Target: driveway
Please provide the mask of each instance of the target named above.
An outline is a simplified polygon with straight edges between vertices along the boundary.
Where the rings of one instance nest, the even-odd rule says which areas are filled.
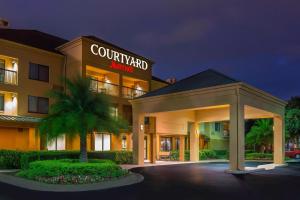
[[[173,200],[178,199],[184,200],[189,199],[206,199],[210,200],[219,199],[228,199],[235,200],[239,199],[246,200],[250,200],[270,199],[274,200],[281,199],[299,199],[300,193],[299,184],[300,186],[300,164],[295,163],[283,168],[278,168],[274,170],[259,172],[252,174],[242,175],[236,176],[224,173],[224,171],[229,165],[225,163],[217,163],[213,164],[187,164],[167,166],[162,166],[139,168],[133,169],[134,172],[141,173],[145,178],[144,182],[135,185],[101,191],[82,192],[70,193],[65,193],[43,192],[31,191],[4,184],[0,184],[0,199],[31,199],[56,200],[63,199],[65,200],[70,199],[74,200],[79,199],[83,200],[96,199],[114,199],[129,200],[140,199],[144,200],[148,199],[155,200],[162,199],[166,200],[171,199]]]

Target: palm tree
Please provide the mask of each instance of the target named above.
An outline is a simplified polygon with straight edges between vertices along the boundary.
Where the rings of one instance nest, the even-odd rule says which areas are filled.
[[[256,145],[260,146],[265,147],[268,145],[272,144],[273,134],[273,123],[271,119],[261,119],[256,121],[249,131],[246,136],[246,144],[248,145],[252,145],[255,147]]]
[[[54,101],[49,110],[49,115],[41,121],[39,128],[41,134],[45,134],[48,140],[52,140],[64,134],[73,137],[79,134],[80,142],[80,162],[87,162],[87,134],[91,133],[94,131],[103,131],[117,134],[121,128],[128,128],[125,122],[119,118],[112,115],[109,99],[105,94],[95,93],[90,90],[90,79],[84,78],[78,76],[73,80],[66,79],[66,91],[51,90],[49,95]]]

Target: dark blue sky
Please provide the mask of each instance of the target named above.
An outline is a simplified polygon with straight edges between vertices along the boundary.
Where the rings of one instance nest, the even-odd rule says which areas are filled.
[[[155,61],[154,74],[162,79],[173,77],[180,79],[208,68],[212,68],[271,93],[276,96],[286,99],[291,96],[300,95],[300,0],[294,0],[168,0],[128,0],[124,1],[118,0],[103,1],[99,0],[51,0],[47,1],[35,0],[18,1],[6,0],[0,0],[0,17],[10,20],[11,28],[37,29],[68,39],[72,39],[81,35],[94,35],[149,58]]]

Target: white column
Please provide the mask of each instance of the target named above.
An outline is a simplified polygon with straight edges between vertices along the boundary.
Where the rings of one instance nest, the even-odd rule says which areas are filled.
[[[244,166],[245,138],[245,133],[244,112],[244,104],[240,101],[239,97],[238,97],[236,102],[230,105],[230,132],[229,151],[230,170],[233,171],[244,170]]]
[[[140,114],[137,112],[133,112],[133,163],[139,165],[144,165],[144,115]]]
[[[196,131],[195,123],[191,123],[190,132],[190,161],[199,161],[199,136]]]
[[[275,116],[273,119],[274,126],[273,131],[274,129],[274,163],[277,164],[282,164],[284,163],[285,153],[284,145],[285,141],[285,137],[284,139],[285,133],[284,135],[285,129],[284,118],[280,116]]]

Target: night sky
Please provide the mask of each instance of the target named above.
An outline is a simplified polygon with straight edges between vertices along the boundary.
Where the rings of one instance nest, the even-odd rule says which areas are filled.
[[[7,19],[10,23],[10,28],[36,29],[68,39],[73,39],[81,35],[94,35],[151,59],[155,61],[153,69],[155,75],[163,79],[174,77],[180,79],[209,68],[213,68],[234,78],[248,83],[286,100],[291,96],[300,95],[300,0],[294,0],[167,0],[131,0],[121,1],[111,0],[107,1],[95,0],[51,0],[47,1],[35,0],[0,0],[0,17]]]

